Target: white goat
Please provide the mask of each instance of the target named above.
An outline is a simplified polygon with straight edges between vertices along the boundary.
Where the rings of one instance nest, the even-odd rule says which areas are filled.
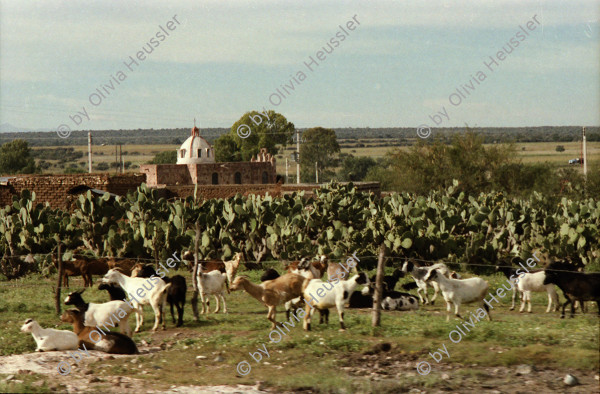
[[[136,313],[136,327],[135,332],[139,332],[143,323],[143,305],[150,304],[155,314],[155,323],[152,330],[155,331],[161,322],[164,330],[166,328],[165,321],[163,317],[163,309],[166,305],[167,291],[171,284],[167,284],[160,278],[153,275],[149,278],[132,278],[127,276],[115,269],[112,269],[107,272],[102,280],[105,283],[115,283],[122,287],[129,296]],[[143,293],[145,289],[148,293]],[[149,288],[145,287],[148,283]]]
[[[543,283],[546,275],[544,271],[540,271],[535,273],[526,273],[518,279],[517,288],[521,295],[521,304],[519,312],[523,312],[526,302],[528,305],[528,312],[531,313],[531,292],[547,292],[548,298],[548,305],[545,313],[549,313],[554,305],[553,311],[556,311],[558,307],[558,295],[556,291],[555,285],[551,284],[545,285]],[[515,303],[515,294],[513,291],[512,305],[511,310],[514,309]]]
[[[226,283],[227,275],[217,270],[211,271],[207,273],[203,273],[199,269],[197,276],[197,284],[201,298],[202,308],[201,314],[210,312],[209,303],[210,294],[214,296],[216,301],[216,307],[214,313],[218,313],[220,310],[219,296],[222,299],[224,309],[222,313],[227,313],[227,308],[224,296],[226,289]]]
[[[531,292],[547,292],[548,296],[548,304],[546,314],[552,310],[556,311],[558,307],[558,295],[553,284],[543,285],[546,275],[544,271],[540,271],[532,273],[527,273],[506,265],[498,265],[495,270],[502,272],[511,283],[512,293],[512,304],[510,310],[515,310],[515,298],[518,291],[521,302],[521,306],[519,312],[523,312],[526,303],[528,303],[528,312],[531,313]],[[515,286],[515,281],[517,282]]]
[[[335,306],[339,315],[341,330],[345,330],[344,319],[343,321],[344,311],[344,307],[354,290],[361,284],[369,284],[369,277],[363,272],[347,280],[340,280],[337,278],[333,279],[334,284],[329,281],[325,282],[319,279],[313,279],[305,283],[305,287],[303,291],[304,299],[311,309],[304,315],[304,330],[310,330],[312,316],[316,308],[320,310],[328,309]],[[314,297],[315,293],[319,298]],[[331,287],[327,288],[326,284]],[[320,295],[319,291],[324,294]]]
[[[433,270],[437,269],[445,276],[449,278],[452,274],[452,273],[444,263],[439,263],[426,267],[421,267],[416,264],[406,260],[402,267],[402,271],[406,273],[410,273],[414,279],[417,286],[417,294],[422,304],[429,304],[427,292],[428,284],[424,279],[427,274]],[[434,294],[431,300],[431,304],[432,306],[439,292],[439,287],[437,282],[430,282],[429,284],[434,290]],[[424,294],[424,300],[421,294],[422,290]]]
[[[131,331],[128,320],[130,315],[133,310],[125,301],[115,300],[100,304],[92,303],[86,303],[81,296],[85,289],[73,292],[68,294],[64,301],[65,305],[72,305],[81,311],[85,313],[84,318],[84,325],[92,327],[98,325],[102,325],[107,329],[106,324],[114,328],[117,323],[121,333],[131,336]]]
[[[447,305],[447,321],[449,320],[452,303],[455,308],[455,316],[462,318],[459,313],[459,305],[477,302],[481,302],[487,313],[487,318],[491,321],[488,304],[484,303],[484,299],[488,291],[489,286],[487,282],[481,278],[455,279],[446,278],[439,270],[435,269],[428,272],[424,279],[426,281],[430,281],[437,282]]]
[[[68,350],[74,350],[78,348],[79,340],[78,336],[73,332],[64,330],[50,329],[52,328],[45,329],[40,326],[37,322],[32,319],[27,319],[21,328],[21,332],[31,333],[37,345],[36,351]]]

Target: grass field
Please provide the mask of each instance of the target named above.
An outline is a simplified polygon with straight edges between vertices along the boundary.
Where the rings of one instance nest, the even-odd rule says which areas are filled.
[[[518,156],[524,163],[538,163],[547,162],[559,167],[569,167],[568,160],[574,158],[581,157],[581,143],[577,142],[564,143],[546,142],[539,143],[521,143],[516,145]],[[122,145],[124,161],[129,161],[133,164],[127,172],[137,172],[140,164],[147,164],[157,153],[177,149],[179,145]],[[369,146],[368,142],[365,147],[355,148],[343,148],[340,152],[351,154],[355,156],[366,156],[374,158],[384,157],[390,149],[389,147]],[[115,162],[115,146],[93,146],[93,161],[96,165],[101,162],[110,163]],[[600,162],[600,142],[589,142],[588,147],[588,163],[592,164]],[[289,158],[291,153],[295,148],[295,146],[283,151],[277,156],[277,172],[285,175],[285,157]],[[78,166],[87,171],[87,146],[73,146],[76,151],[84,152],[84,157],[78,160]],[[289,160],[289,174],[295,174],[295,163]],[[62,172],[59,168],[53,167],[45,172],[53,173]],[[564,152],[556,152],[556,145],[562,145],[566,148]],[[378,140],[377,144],[386,143],[386,139]],[[32,149],[49,149],[57,147],[47,147],[37,148]],[[409,147],[401,147],[400,150],[407,150]],[[48,160],[54,165],[57,161]],[[112,169],[106,172],[116,172]],[[580,164],[574,167],[581,168]]]
[[[133,336],[138,346],[143,339],[152,347],[161,347],[158,352],[90,362],[84,367],[74,369],[70,376],[30,374],[16,374],[21,383],[0,383],[0,391],[43,391],[62,388],[66,379],[92,374],[97,378],[90,388],[96,391],[110,390],[116,376],[127,377],[138,383],[137,389],[167,389],[173,385],[260,384],[264,389],[330,392],[401,392],[411,388],[448,390],[466,392],[495,387],[505,391],[523,379],[534,381],[539,392],[564,388],[559,381],[567,372],[576,375],[584,385],[577,388],[589,392],[599,389],[594,377],[598,373],[599,329],[595,305],[589,305],[587,315],[578,313],[574,319],[560,319],[557,312],[545,314],[546,294],[534,293],[532,315],[508,310],[510,293],[491,311],[492,321],[482,320],[457,343],[452,343],[448,335],[459,323],[458,318],[445,322],[445,305],[439,298],[434,306],[425,306],[415,312],[382,312],[381,327],[371,328],[371,310],[347,310],[345,314],[346,332],[339,332],[338,317],[333,308],[328,327],[313,321],[313,332],[306,333],[298,322],[278,344],[269,342],[270,323],[266,320],[266,309],[244,292],[235,292],[227,296],[228,314],[202,316],[199,322],[193,322],[188,292],[184,327],[175,328],[168,314],[167,331],[149,332],[154,320],[150,308],[146,307],[144,331]],[[52,288],[56,281],[35,275],[22,280],[0,284],[0,355],[30,353],[36,348],[31,334],[20,333],[19,329],[26,318],[34,318],[44,327],[71,328],[59,321],[54,311]],[[87,302],[103,302],[108,300],[107,294],[94,288],[83,293]],[[450,355],[436,364],[428,354],[445,345]],[[418,375],[415,368],[419,361],[430,361],[433,371],[427,376]],[[271,355],[257,363],[248,355],[264,345]],[[252,370],[246,377],[236,374],[236,365],[243,360],[249,361]],[[515,369],[522,364],[533,366],[533,372],[525,377],[515,377]],[[507,280],[497,275],[486,278],[494,290]],[[461,306],[463,316],[476,309],[475,305]],[[377,348],[383,343],[391,344],[391,349],[387,352]],[[252,271],[250,275],[256,283],[261,272]],[[278,321],[285,319],[279,307]],[[78,277],[72,284],[83,285]],[[179,272],[187,277],[189,287],[189,272]],[[5,377],[0,371],[0,381]]]

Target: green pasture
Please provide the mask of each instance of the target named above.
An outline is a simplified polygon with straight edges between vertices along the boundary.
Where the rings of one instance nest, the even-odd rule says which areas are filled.
[[[313,320],[313,331],[306,333],[299,322],[278,344],[269,342],[270,323],[266,320],[266,309],[244,292],[236,292],[226,297],[229,313],[202,315],[199,322],[193,322],[189,292],[184,327],[175,328],[167,312],[167,331],[150,332],[154,319],[151,309],[146,306],[143,332],[134,335],[135,342],[145,340],[152,346],[161,346],[163,350],[156,353],[97,362],[89,366],[99,378],[118,375],[144,379],[155,389],[167,389],[172,385],[254,384],[259,380],[267,387],[292,390],[307,388],[323,391],[362,391],[395,392],[418,386],[458,391],[461,379],[442,380],[440,368],[450,366],[458,374],[465,372],[464,365],[493,366],[515,366],[521,364],[531,364],[538,368],[565,369],[590,373],[598,370],[599,329],[596,305],[588,304],[588,314],[577,313],[575,318],[559,319],[559,312],[545,313],[547,298],[545,293],[533,293],[533,314],[509,311],[510,293],[491,311],[492,321],[482,320],[458,343],[452,343],[447,335],[461,322],[453,318],[446,323],[444,301],[439,297],[434,306],[425,306],[416,312],[382,311],[381,327],[371,328],[371,310],[346,310],[345,319],[347,330],[340,333],[337,314],[332,308],[328,326],[318,324],[318,312]],[[31,335],[18,331],[25,319],[34,318],[45,328],[70,329],[70,325],[62,324],[55,312],[52,290],[57,279],[33,275],[21,280],[0,283],[0,355],[7,355],[34,352],[35,343]],[[432,363],[433,371],[428,377],[402,371],[386,380],[376,381],[350,372],[360,361],[363,353],[384,342],[391,344],[389,356],[405,360],[411,372],[420,360]],[[87,302],[108,302],[107,293],[93,288],[83,294]],[[427,354],[444,346],[451,355],[436,365]],[[264,344],[269,352],[269,358],[257,363],[248,355]],[[237,363],[247,360],[252,369],[247,376],[239,376],[236,372]],[[502,275],[485,276],[494,290],[507,280]],[[10,390],[32,391],[26,380],[23,386],[11,386]],[[463,316],[476,309],[476,305],[463,305],[461,311]],[[70,282],[74,290],[83,284],[81,278],[72,278]],[[247,272],[255,283],[261,271]],[[281,306],[277,317],[280,322],[285,316]],[[466,374],[463,379],[486,379]],[[190,290],[189,272],[177,272],[186,276]],[[155,372],[142,374],[142,366]],[[403,278],[397,288],[410,279]],[[214,297],[210,308],[214,311]],[[137,364],[130,361],[137,356]]]

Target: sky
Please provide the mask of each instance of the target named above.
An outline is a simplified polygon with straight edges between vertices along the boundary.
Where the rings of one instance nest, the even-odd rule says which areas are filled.
[[[63,125],[75,130],[188,128],[196,121],[198,128],[231,127],[247,110],[275,110],[299,127],[416,127],[424,124],[434,127],[470,127],[600,125],[600,1],[465,1],[456,0],[402,1],[126,1],[54,1],[0,0],[0,122],[25,128],[55,130]],[[142,50],[143,61],[135,56]]]

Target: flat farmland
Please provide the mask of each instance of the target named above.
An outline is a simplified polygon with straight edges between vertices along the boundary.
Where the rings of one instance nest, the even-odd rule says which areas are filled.
[[[582,165],[569,165],[568,160],[579,157],[581,153],[581,142],[562,143],[548,142],[539,142],[537,143],[520,143],[515,145],[518,158],[525,163],[542,163],[547,162],[557,167],[575,167],[581,169]],[[122,145],[123,160],[132,163],[127,172],[136,172],[139,165],[148,163],[158,153],[166,151],[175,151],[180,145]],[[364,144],[364,147],[341,148],[341,152],[358,156],[365,156],[375,158],[383,158],[392,149],[388,146],[372,146],[395,142],[391,140],[381,139],[380,140],[352,141],[352,143]],[[103,162],[109,164],[115,162],[115,145],[105,145],[103,146],[93,146],[93,159],[94,165]],[[285,175],[285,158],[288,157],[289,173],[295,174],[295,163],[290,160],[291,153],[295,150],[295,146],[289,146],[277,155],[277,172]],[[590,166],[600,164],[600,142],[588,142],[588,162]],[[87,146],[73,146],[75,151],[82,152],[84,156],[76,161],[79,167],[87,170]],[[51,168],[45,173],[62,173],[60,168]],[[555,151],[558,145],[563,145],[566,151],[560,152]],[[391,148],[406,151],[409,147],[404,146]],[[58,147],[35,147],[32,149],[53,149]],[[48,160],[53,164],[57,164],[58,160]],[[346,144],[346,140],[340,140],[339,144]],[[112,168],[106,172],[116,172]]]

